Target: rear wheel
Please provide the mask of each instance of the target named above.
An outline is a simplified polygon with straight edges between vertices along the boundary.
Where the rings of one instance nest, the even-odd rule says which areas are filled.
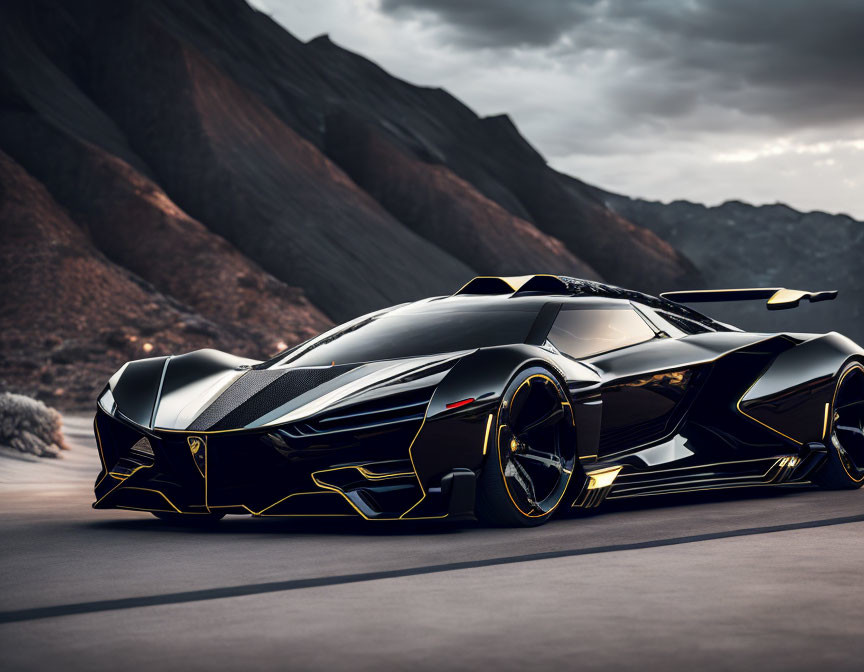
[[[498,410],[495,433],[491,435],[486,463],[478,482],[476,513],[480,520],[491,525],[528,527],[543,524],[558,507],[571,478],[576,460],[576,445],[572,411],[565,388],[547,369],[533,366],[517,374],[505,390]]]
[[[171,523],[173,525],[191,527],[204,527],[215,524],[224,517],[225,513],[204,513],[186,514],[171,512],[154,512],[152,514],[159,519],[165,522]]]
[[[864,486],[864,365],[854,362],[846,366],[840,373],[832,404],[829,409],[830,417],[826,442],[829,448],[826,462],[813,477],[814,482],[828,489],[856,489]]]

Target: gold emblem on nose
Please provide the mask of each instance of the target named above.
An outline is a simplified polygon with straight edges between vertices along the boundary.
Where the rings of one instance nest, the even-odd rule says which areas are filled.
[[[195,465],[202,477],[206,477],[206,439],[196,436],[187,436],[187,442]]]
[[[190,449],[193,455],[197,455],[199,451],[203,444],[202,438],[191,436],[186,438]]]

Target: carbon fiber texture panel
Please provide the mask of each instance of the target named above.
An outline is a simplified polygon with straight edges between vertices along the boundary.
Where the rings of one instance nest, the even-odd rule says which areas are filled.
[[[202,431],[210,429],[214,424],[286,373],[287,369],[278,369],[274,370],[250,370],[245,373],[225,390],[189,425],[188,430],[193,431]]]
[[[215,431],[240,428],[245,426],[281,405],[344,373],[352,367],[337,366],[333,367],[299,368],[293,369],[250,371],[245,374],[197,418],[189,430],[202,431],[206,430]],[[239,389],[232,392],[246,377],[251,378]]]

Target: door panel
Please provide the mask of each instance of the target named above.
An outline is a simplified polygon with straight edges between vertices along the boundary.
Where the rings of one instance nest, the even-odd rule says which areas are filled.
[[[670,434],[680,422],[695,393],[695,381],[700,377],[697,368],[686,368],[649,375],[616,380],[603,386],[600,391],[603,407],[599,454],[601,458],[639,447]]]

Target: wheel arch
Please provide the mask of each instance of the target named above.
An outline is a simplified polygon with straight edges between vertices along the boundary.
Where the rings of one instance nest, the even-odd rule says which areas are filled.
[[[541,367],[552,374],[564,390],[568,391],[567,382],[560,368],[537,347],[525,345],[515,345],[481,349],[461,359],[438,385],[428,407],[424,421],[409,450],[409,456],[419,482],[425,493],[437,485],[441,478],[455,469],[469,469],[479,474],[493,448],[493,432],[501,397],[512,379],[521,371],[534,366]],[[473,398],[471,403],[448,409],[447,405]],[[410,515],[423,513],[420,507]]]
[[[827,419],[841,372],[851,361],[864,365],[864,350],[851,340],[835,332],[809,338],[777,356],[738,401],[737,408],[741,413],[778,434],[802,445],[812,441],[824,440]]]

